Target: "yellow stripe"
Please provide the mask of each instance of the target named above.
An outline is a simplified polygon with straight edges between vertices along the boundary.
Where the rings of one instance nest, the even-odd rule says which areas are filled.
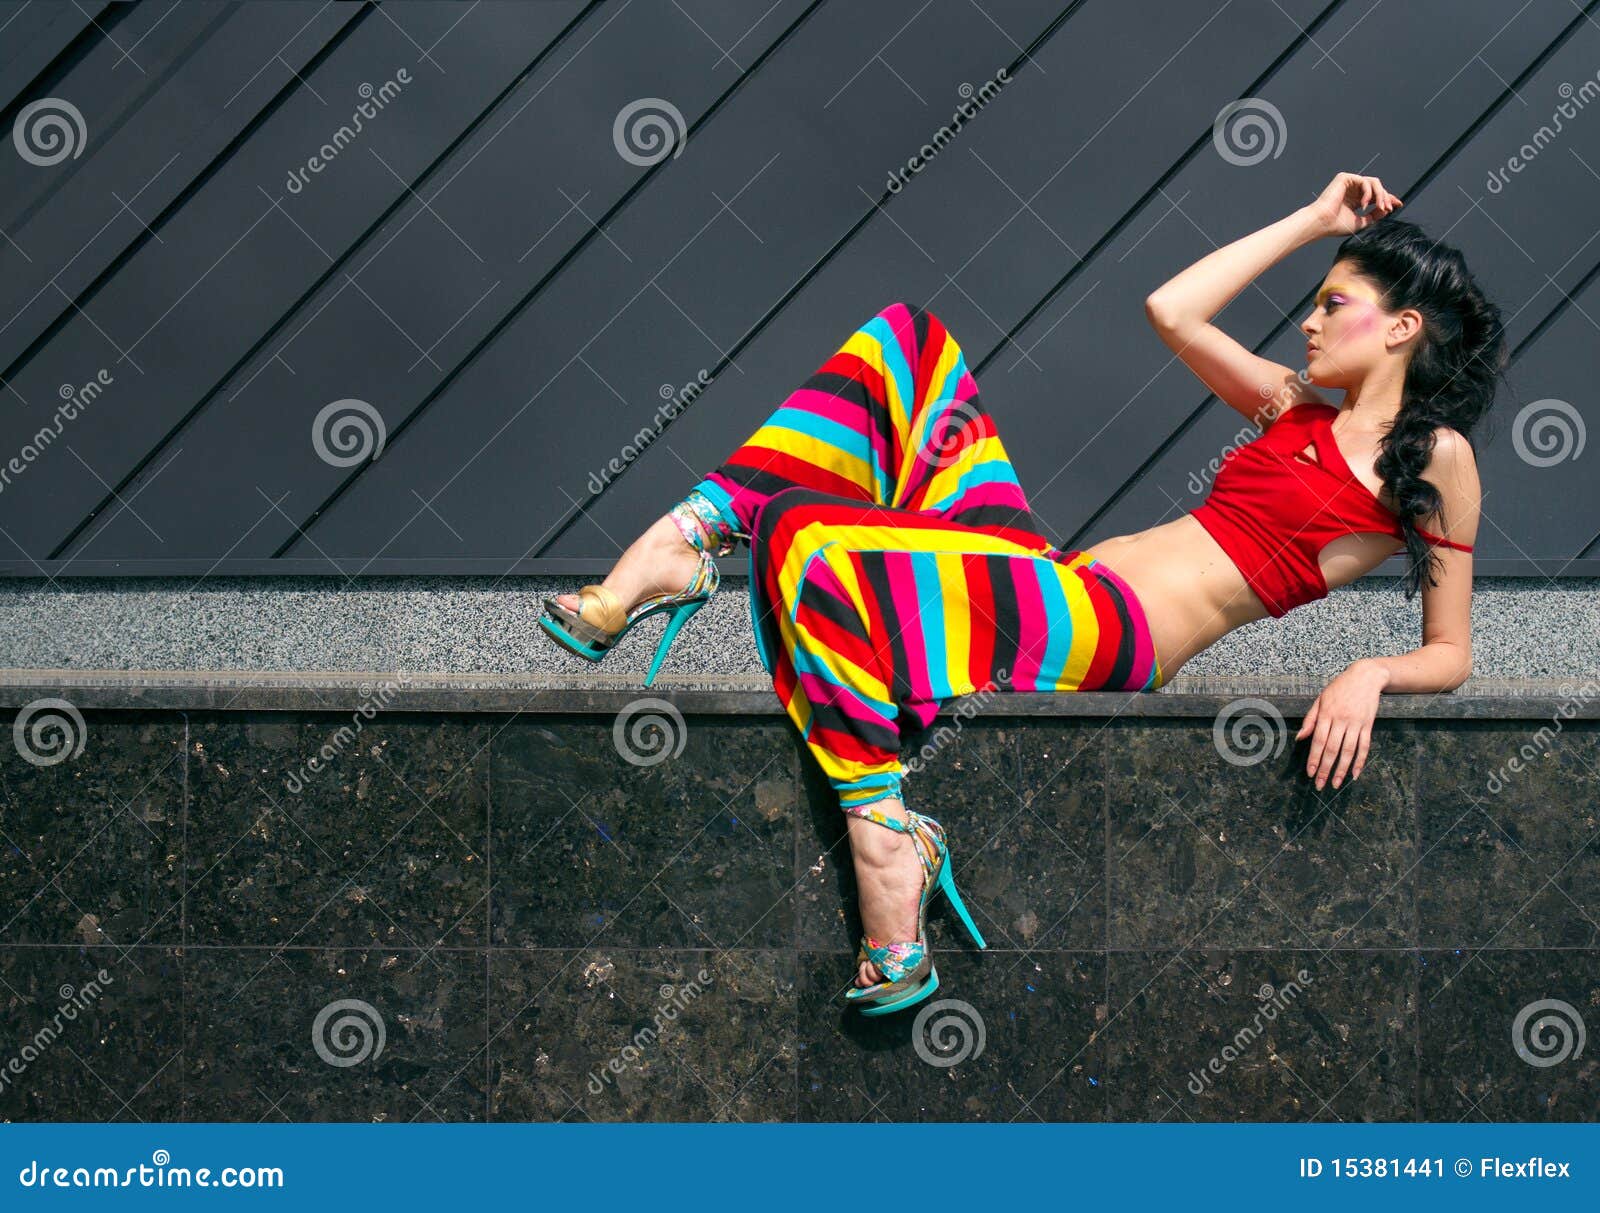
[[[1078,576],[1063,566],[1059,575],[1071,619],[1071,646],[1059,681],[1052,690],[1076,691],[1085,681],[1100,641],[1098,620],[1086,588]]]
[[[957,461],[949,466],[938,469],[929,479],[924,498],[928,508],[936,508],[948,498],[954,497],[959,490],[961,478],[971,469],[990,462],[1007,463],[1005,453],[997,437],[990,436],[983,439],[962,450]]]
[[[817,437],[781,426],[763,425],[744,445],[775,451],[798,458],[812,465],[846,478],[869,492],[875,492],[876,482],[871,466],[866,460]]]
[[[975,689],[971,682],[969,673],[972,635],[970,595],[960,556],[942,555],[935,558],[941,589],[948,652],[947,663],[953,694],[971,694]]]

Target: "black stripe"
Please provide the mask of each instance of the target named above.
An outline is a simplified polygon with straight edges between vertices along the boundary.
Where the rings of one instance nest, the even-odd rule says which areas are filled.
[[[1017,590],[1013,577],[1016,566],[1011,557],[986,554],[985,560],[992,588],[992,610],[996,635],[990,673],[996,687],[1005,690],[1011,690],[1021,648],[1021,627]]]
[[[1089,570],[1098,583],[1108,592],[1117,612],[1119,623],[1117,658],[1102,688],[1116,690],[1127,689],[1136,657],[1133,621],[1121,591],[1114,582],[1098,574],[1093,567]]]
[[[863,578],[874,597],[885,626],[889,629],[890,636],[872,638],[878,642],[888,639],[891,664],[889,687],[891,702],[897,706],[907,701],[912,693],[909,678],[909,656],[903,632],[909,621],[898,618],[894,604],[894,598],[883,555],[878,552],[862,552],[860,556]]]

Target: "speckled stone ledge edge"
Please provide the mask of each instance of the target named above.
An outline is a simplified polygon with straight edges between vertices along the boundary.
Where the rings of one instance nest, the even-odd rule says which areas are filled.
[[[18,708],[42,698],[61,697],[81,709],[368,711],[613,714],[643,699],[661,699],[685,714],[784,715],[766,676],[724,675],[713,678],[662,679],[649,689],[627,675],[572,678],[494,674],[426,674],[377,671],[177,671],[0,670],[0,707]],[[940,716],[1210,717],[1244,698],[1260,698],[1289,715],[1306,710],[1327,680],[1307,675],[1252,676],[1182,675],[1158,692],[980,693],[949,701]],[[1386,694],[1379,703],[1381,717],[1477,719],[1600,719],[1600,678],[1474,678],[1448,694]]]

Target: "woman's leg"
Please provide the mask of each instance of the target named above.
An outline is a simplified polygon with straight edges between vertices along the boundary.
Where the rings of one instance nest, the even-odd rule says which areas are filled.
[[[848,500],[938,514],[947,520],[990,530],[1039,551],[1050,545],[1036,524],[991,416],[985,411],[963,353],[937,316],[916,305],[895,301],[867,320],[718,467],[694,486],[716,506],[726,530],[750,537],[762,505],[787,488],[807,488]]]

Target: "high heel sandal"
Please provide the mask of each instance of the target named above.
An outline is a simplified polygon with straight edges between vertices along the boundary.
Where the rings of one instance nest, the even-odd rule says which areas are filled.
[[[924,871],[923,889],[919,905],[917,938],[913,941],[880,943],[864,933],[857,956],[857,965],[870,960],[885,979],[868,987],[853,986],[844,994],[844,1001],[870,1016],[890,1013],[920,1003],[938,988],[939,980],[926,943],[926,914],[934,890],[944,891],[962,923],[980,950],[987,946],[958,892],[949,870],[949,850],[942,825],[933,819],[907,808],[908,825],[868,804],[843,811],[911,835],[913,844]]]
[[[613,589],[597,583],[579,588],[580,606],[576,612],[560,604],[555,598],[546,598],[538,623],[554,640],[585,659],[596,663],[605,657],[638,621],[663,610],[671,613],[645,679],[645,686],[651,686],[670,647],[682,627],[714,595],[721,577],[709,549],[715,543],[715,556],[723,556],[734,550],[733,538],[744,534],[733,529],[700,490],[694,490],[669,513],[682,535],[699,553],[699,568],[683,591],[648,596],[628,610]]]

